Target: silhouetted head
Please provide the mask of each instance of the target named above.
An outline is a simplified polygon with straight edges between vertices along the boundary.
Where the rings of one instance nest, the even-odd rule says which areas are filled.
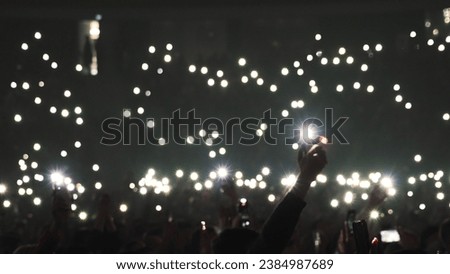
[[[213,252],[219,254],[245,254],[258,237],[258,233],[252,230],[243,228],[235,228],[231,229],[227,229],[222,232],[219,236],[213,243]]]
[[[450,218],[448,218],[441,223],[439,231],[439,236],[442,243],[446,249],[447,252],[450,252]]]

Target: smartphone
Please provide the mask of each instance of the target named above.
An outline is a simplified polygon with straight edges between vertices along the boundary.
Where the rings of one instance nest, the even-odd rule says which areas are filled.
[[[352,235],[354,234],[353,227],[353,222],[355,221],[356,215],[356,211],[354,210],[348,210],[347,215],[347,216],[345,224],[347,226],[349,234]]]
[[[384,243],[388,243],[399,242],[400,240],[400,236],[397,230],[393,229],[389,229],[391,230],[383,230],[380,232],[381,236],[381,241]]]
[[[247,200],[244,198],[242,198],[239,203],[238,208],[238,212],[240,221],[240,225],[242,228],[246,228],[250,226],[250,222],[249,218],[248,205],[249,207]]]
[[[353,230],[356,248],[357,253],[360,254],[368,254],[370,251],[371,244],[369,238],[368,229],[365,220],[357,220],[353,222]]]

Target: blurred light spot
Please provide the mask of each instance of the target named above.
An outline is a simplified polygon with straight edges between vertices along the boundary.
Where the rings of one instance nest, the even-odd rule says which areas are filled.
[[[339,201],[336,199],[332,199],[330,203],[331,207],[335,208],[339,206]]]

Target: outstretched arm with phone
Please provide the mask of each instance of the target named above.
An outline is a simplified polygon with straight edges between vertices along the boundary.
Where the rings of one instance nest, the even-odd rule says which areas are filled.
[[[322,145],[315,144],[311,147],[303,146],[298,155],[298,164],[300,169],[300,173],[295,184],[292,188],[278,205],[264,225],[261,233],[253,246],[249,249],[249,253],[281,253],[287,244],[291,237],[299,219],[301,213],[306,204],[304,200],[309,190],[311,184],[327,163],[325,150]]]

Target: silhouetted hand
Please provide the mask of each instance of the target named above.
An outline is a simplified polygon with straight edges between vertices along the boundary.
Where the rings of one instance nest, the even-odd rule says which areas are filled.
[[[300,174],[298,178],[296,183],[291,190],[292,192],[296,194],[299,198],[304,199],[310,187],[310,184],[314,181],[316,177],[323,169],[327,163],[326,154],[324,149],[322,145],[326,142],[320,142],[320,139],[318,139],[320,144],[315,144],[308,149],[306,145],[302,145],[301,149],[299,151],[297,160],[300,170]]]
[[[321,172],[327,163],[326,154],[324,149],[321,145],[315,144],[308,151],[305,145],[299,151],[298,158],[298,162],[300,170],[300,180],[306,182],[310,183],[315,180],[316,176]]]
[[[376,185],[370,193],[369,195],[367,207],[369,208],[367,209],[373,209],[379,206],[387,197],[387,192],[384,190],[378,185]]]

